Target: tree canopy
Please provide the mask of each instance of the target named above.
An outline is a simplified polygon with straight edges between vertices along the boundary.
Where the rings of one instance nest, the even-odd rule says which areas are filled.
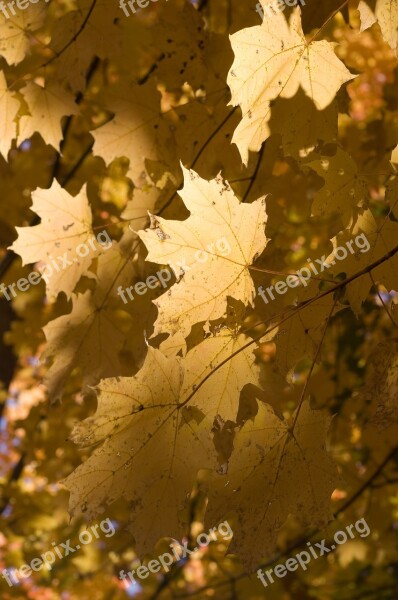
[[[398,3],[394,0],[309,0],[305,1],[177,0],[18,0],[0,4],[0,306],[0,394],[1,478],[0,588],[2,599],[99,600],[135,597],[147,600],[180,598],[255,599],[392,600],[398,597],[398,410],[397,399],[398,339]],[[136,581],[120,576],[135,569]]]

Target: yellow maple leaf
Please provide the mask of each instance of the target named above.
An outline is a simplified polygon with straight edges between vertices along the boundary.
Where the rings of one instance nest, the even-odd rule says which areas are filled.
[[[184,187],[179,193],[190,213],[190,217],[185,221],[166,220],[159,217],[153,218],[153,228],[137,232],[149,251],[147,260],[172,266],[179,278],[178,282],[155,302],[159,312],[154,334],[168,332],[172,334],[178,332],[187,337],[193,324],[222,317],[225,313],[228,295],[246,304],[251,304],[255,296],[255,288],[248,269],[253,261],[264,249],[268,241],[263,230],[267,219],[264,199],[259,199],[251,204],[240,203],[227,182],[223,182],[220,176],[210,181],[203,180],[192,170],[184,169]]]
[[[32,136],[37,130],[46,143],[51,145],[58,150],[61,141],[63,137],[62,124],[62,117],[77,114],[78,108],[74,101],[73,96],[56,83],[51,83],[43,87],[30,81],[21,91],[28,105],[30,114],[22,116],[19,121],[19,127],[18,144]]]
[[[338,247],[346,247],[345,251],[346,257],[342,260],[337,262],[328,272],[334,274],[345,273],[347,277],[351,276],[361,271],[387,254],[397,246],[398,224],[388,217],[376,219],[370,210],[365,210],[356,220],[354,219],[349,229],[345,230],[332,239],[334,248],[331,257],[335,254]],[[348,284],[344,295],[349,300],[351,307],[356,314],[361,314],[362,307],[373,284],[370,275],[366,273]],[[389,291],[398,289],[398,283],[396,274],[398,269],[398,254],[396,254],[372,270],[372,275],[375,282],[381,282]]]
[[[319,111],[311,100],[305,94],[301,88],[292,99],[277,98],[272,106],[272,114],[269,123],[270,134],[279,133],[282,137],[282,144],[286,155],[290,155],[299,160],[305,158],[319,145],[320,141],[332,142],[337,140],[337,123],[338,107],[335,100],[323,110]]]
[[[244,348],[251,339],[224,328],[187,353],[185,358],[164,356],[159,350],[149,347],[143,366],[136,376],[105,379],[96,387],[99,393],[97,411],[93,416],[76,425],[72,437],[75,442],[84,446],[103,444],[90,458],[68,477],[65,483],[71,491],[71,513],[86,512],[90,518],[101,510],[102,505],[111,503],[120,497],[128,498],[134,507],[133,532],[142,552],[146,551],[161,535],[176,535],[179,529],[178,513],[191,490],[197,471],[202,468],[217,468],[216,451],[212,438],[213,427],[216,417],[236,418],[241,390],[247,384],[257,384],[259,368],[255,366],[252,347]],[[230,361],[226,360],[232,352],[238,353]]]
[[[9,15],[8,19],[4,14],[0,14],[0,53],[5,59],[9,65],[15,65],[21,62],[25,57],[29,50],[30,44],[29,37],[29,33],[38,29],[42,26],[46,13],[46,6],[41,1],[38,5],[30,5],[28,10],[17,10],[16,14],[12,14],[9,8],[5,9]]]
[[[249,150],[258,152],[262,143],[269,135],[269,121],[271,114],[270,102],[278,98],[292,98],[301,87],[307,96],[311,99],[318,110],[323,110],[333,101],[341,85],[354,77],[334,53],[333,44],[324,40],[307,42],[302,30],[300,9],[296,8],[292,13],[289,25],[282,13],[278,13],[271,19],[265,18],[261,25],[241,30],[231,36],[231,42],[235,57],[227,81],[232,93],[231,105],[235,106],[240,105],[242,110],[242,120],[235,132],[232,141],[237,144],[244,163],[247,164]]]
[[[384,39],[397,54],[398,40],[398,4],[396,0],[376,0],[376,5],[372,7],[365,1],[361,0],[358,6],[361,20],[361,32],[367,29],[377,22],[379,25]]]
[[[139,187],[146,182],[142,180],[145,169],[145,159],[157,160],[165,158],[169,152],[167,141],[169,133],[168,128],[161,114],[160,95],[153,80],[143,85],[124,82],[107,90],[105,99],[107,108],[115,113],[115,118],[93,132],[93,136],[95,140],[94,152],[102,157],[108,163],[121,156],[127,157],[130,161],[130,166],[127,175],[132,178],[135,185]]]
[[[70,507],[72,515],[84,512],[90,517],[94,516],[105,502],[109,504],[121,497],[128,499],[132,508],[132,531],[141,554],[147,552],[161,536],[181,537],[182,532],[178,514],[191,492],[199,468],[214,467],[216,463],[216,454],[212,443],[210,423],[199,412],[181,404],[180,395],[183,373],[180,359],[166,357],[156,349],[148,348],[148,354],[143,367],[135,377],[103,380],[98,386],[98,408],[96,414],[77,426],[73,434],[74,441],[83,445],[89,445],[104,442],[85,463],[78,467],[64,482],[71,491]]]
[[[92,216],[86,193],[84,189],[74,198],[55,181],[50,189],[39,189],[32,193],[33,203],[31,209],[40,216],[42,221],[39,225],[27,227],[17,227],[18,238],[10,248],[21,256],[24,264],[32,264],[40,261],[44,263],[44,267],[41,271],[45,280],[49,298],[54,299],[62,290],[69,298],[83,273],[86,273],[92,261],[99,253],[103,251],[103,247],[95,240],[92,229]],[[83,245],[85,255],[81,254]]]
[[[209,494],[207,521],[213,523],[219,522],[231,511],[236,511],[240,526],[235,533],[230,550],[238,554],[250,568],[262,557],[268,557],[276,551],[278,531],[291,513],[306,527],[319,527],[326,524],[331,517],[330,497],[338,482],[336,469],[325,449],[325,439],[331,418],[326,411],[313,411],[306,400],[300,410],[293,415],[291,421],[277,417],[269,405],[259,402],[259,411],[254,421],[247,422],[235,438],[233,451],[226,475],[214,476]]]
[[[56,56],[58,78],[61,79],[61,74],[68,73],[68,82],[73,90],[81,90],[85,88],[87,71],[94,57],[116,61],[123,65],[127,56],[134,56],[134,60],[130,62],[129,74],[136,77],[142,62],[141,51],[147,59],[155,58],[155,51],[149,28],[144,28],[137,18],[126,19],[118,4],[111,0],[96,0],[95,4],[90,0],[80,0],[69,4],[69,11],[56,21],[53,27],[50,46]]]
[[[259,374],[259,366],[255,365],[255,356],[253,352],[253,346],[245,347],[252,340],[244,335],[238,335],[227,328],[223,328],[219,333],[206,339],[187,353],[183,363],[185,372],[183,391],[187,396],[196,389],[199,383],[204,382],[195,394],[193,399],[194,405],[213,420],[218,414],[225,421],[229,420],[236,421],[239,403],[239,394],[244,385],[251,384],[258,386]],[[216,366],[225,361],[225,363],[210,376]],[[234,357],[230,358],[234,353],[238,353]]]
[[[83,294],[72,295],[72,311],[53,320],[45,326],[44,331],[48,343],[45,352],[45,358],[55,358],[46,376],[45,382],[51,402],[61,399],[66,381],[74,369],[80,368],[83,385],[95,385],[101,378],[114,376],[122,374],[121,352],[128,340],[139,350],[143,345],[144,335],[143,330],[145,313],[141,306],[141,320],[137,319],[133,322],[131,316],[120,309],[120,300],[117,294],[118,285],[126,286],[134,276],[135,269],[129,254],[130,246],[123,237],[120,242],[99,257],[94,291],[88,290]],[[131,360],[129,374],[135,366]]]
[[[103,376],[109,376],[120,372],[120,363],[118,359],[118,353],[123,348],[124,336],[117,326],[112,311],[99,306],[91,292],[88,290],[83,294],[72,298],[73,302],[72,312],[52,320],[43,330],[47,340],[45,357],[54,356],[54,361],[47,373],[45,381],[49,397],[52,403],[62,398],[64,388],[67,380],[74,368],[78,367],[83,371],[85,384],[94,384]]]
[[[311,358],[316,354],[316,350],[323,336],[326,322],[331,314],[336,314],[341,308],[339,305],[335,307],[335,301],[331,294],[297,311],[283,324],[284,335],[275,334],[274,339],[276,346],[276,363],[281,372],[287,375],[290,381],[294,381],[294,368],[299,361]],[[301,291],[300,299],[307,300],[310,295],[315,296],[317,290],[312,288],[311,292],[305,290]]]
[[[398,343],[395,339],[380,344],[376,347],[370,357],[367,367],[365,387],[359,392],[366,405],[375,407],[370,422],[377,426],[379,430],[383,430],[398,423]]]
[[[338,147],[335,156],[324,156],[305,164],[313,169],[324,179],[325,183],[320,190],[315,193],[312,208],[313,215],[323,217],[330,214],[336,214],[349,223],[354,211],[367,206],[368,194],[366,182],[359,176],[357,166],[350,156]]]

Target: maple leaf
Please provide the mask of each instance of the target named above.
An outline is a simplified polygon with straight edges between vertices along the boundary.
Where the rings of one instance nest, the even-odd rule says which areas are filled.
[[[304,93],[300,88],[293,99],[276,98],[272,106],[272,114],[269,123],[269,133],[279,133],[282,138],[282,144],[286,155],[295,157],[298,161],[309,155],[321,142],[332,142],[337,140],[337,120],[338,112],[337,101],[333,102],[323,110],[319,111],[311,100]]]
[[[105,503],[110,504],[118,498],[123,497],[130,501],[132,512],[132,531],[141,554],[147,552],[161,536],[181,537],[182,531],[178,514],[184,505],[191,491],[198,469],[215,466],[215,451],[211,440],[210,425],[204,415],[183,406],[180,400],[183,372],[180,358],[167,358],[159,351],[149,347],[147,357],[143,367],[135,377],[103,380],[98,386],[98,408],[96,414],[77,426],[73,434],[73,440],[83,445],[103,443],[84,464],[80,466],[63,482],[71,492],[70,506],[72,515],[85,512],[89,518],[94,516]]]
[[[41,261],[45,265],[43,271],[49,297],[53,300],[62,290],[69,298],[80,278],[88,269],[94,257],[103,250],[101,245],[96,242],[94,251],[88,241],[93,238],[91,210],[84,189],[74,198],[54,180],[52,186],[49,190],[41,189],[32,192],[33,203],[31,209],[41,217],[42,221],[39,225],[27,227],[17,227],[18,238],[10,248],[21,256],[24,264],[30,264]],[[90,252],[84,256],[80,256],[81,251],[76,252],[80,244],[87,244]],[[64,268],[64,256],[70,264]]]
[[[30,114],[22,116],[19,121],[19,127],[18,144],[29,138],[37,131],[38,131],[46,143],[58,149],[63,136],[62,125],[62,117],[78,113],[78,108],[74,101],[73,96],[67,92],[57,83],[51,83],[43,87],[30,81],[21,91],[28,105]]]
[[[361,20],[361,32],[367,29],[377,22],[379,24],[383,37],[397,55],[398,39],[398,5],[396,0],[376,0],[376,3],[374,7],[369,6],[369,4],[363,0],[359,2],[358,8]]]
[[[173,3],[162,3],[157,6],[157,15],[158,21],[151,30],[153,37],[156,41],[162,59],[158,61],[156,75],[159,80],[168,84],[168,89],[174,89],[179,91],[180,87],[187,82],[197,88],[202,84],[206,76],[206,68],[203,62],[203,54],[200,50],[204,47],[207,32],[202,16],[192,3],[188,3],[184,0],[177,0]],[[174,24],[179,18],[187,25],[183,28],[175,28]]]
[[[357,273],[383,257],[397,245],[398,224],[387,216],[377,221],[370,210],[365,210],[357,219],[353,220],[349,228],[344,230],[332,240],[334,248],[331,257],[335,252],[337,247],[347,246],[350,242],[352,250],[347,250],[347,256],[330,269],[329,273],[337,274],[344,273],[348,277]],[[352,309],[358,316],[361,312],[363,303],[366,299],[367,295],[373,284],[371,277],[367,273],[348,284],[345,295]],[[396,253],[390,259],[372,270],[372,275],[375,282],[380,282],[389,290],[397,290],[397,283],[398,257]],[[358,243],[354,241],[358,238]]]
[[[252,347],[244,348],[252,340],[244,335],[238,335],[227,328],[223,328],[218,334],[208,337],[201,343],[188,352],[183,363],[185,375],[184,380],[184,393],[187,395],[196,390],[198,385],[205,381],[196,392],[193,401],[196,407],[213,420],[216,416],[220,416],[224,421],[230,420],[235,422],[239,405],[239,394],[244,385],[250,384],[258,385],[259,373],[259,366],[254,364],[255,358]],[[215,367],[225,361],[225,364],[214,372]]]
[[[248,421],[235,436],[233,453],[229,461],[227,474],[212,478],[206,519],[208,523],[219,522],[231,511],[236,512],[240,526],[234,534],[230,550],[238,554],[250,568],[262,557],[269,557],[277,549],[277,538],[279,530],[290,514],[295,515],[304,527],[323,527],[331,518],[330,497],[338,482],[336,469],[325,447],[325,440],[331,419],[325,411],[313,411],[306,400],[290,420],[277,417],[269,405],[260,402],[258,413],[254,421]]]
[[[160,196],[162,196],[161,191],[154,185],[151,186],[147,185],[142,188],[134,188],[132,200],[128,201],[121,217],[127,221],[129,221],[130,230],[144,228],[148,223],[148,212],[154,212]]]
[[[174,190],[179,187],[182,177],[180,162],[187,165],[195,163],[196,169],[205,178],[211,178],[222,169],[225,175],[233,175],[241,165],[239,154],[235,146],[231,152],[230,138],[237,123],[237,117],[227,105],[229,94],[224,82],[230,62],[231,47],[228,40],[217,38],[217,43],[209,46],[207,53],[206,68],[199,91],[185,84],[185,96],[183,101],[176,98],[153,80],[140,84],[122,81],[106,89],[104,95],[104,106],[115,115],[113,119],[92,133],[95,140],[95,151],[108,162],[125,155],[130,161],[129,175],[137,187],[144,190],[153,180],[151,167],[155,164],[163,166],[163,177],[176,181]],[[173,45],[180,36],[170,36],[170,31],[163,45],[169,49],[160,62],[156,62],[156,74],[159,79],[169,81],[169,59],[173,62]],[[188,57],[197,57],[197,50],[190,41],[185,51],[188,56],[182,64],[188,64],[186,76],[196,81],[202,70],[193,68]],[[154,35],[165,36],[164,24],[159,23],[160,31],[155,27]],[[176,84],[174,76],[170,82],[173,90]],[[207,151],[202,156],[201,149],[205,146]],[[167,204],[170,194],[162,202]],[[155,182],[164,178],[158,175]],[[158,204],[162,198],[158,192]],[[188,7],[190,12],[195,9]],[[191,63],[196,66],[197,61]]]
[[[283,324],[284,335],[273,334],[276,346],[276,364],[283,374],[288,374],[290,380],[294,381],[294,368],[300,360],[313,357],[320,342],[323,336],[326,321],[330,316],[343,308],[341,307],[335,307],[335,299],[330,295],[318,300],[308,306],[299,309]],[[303,292],[303,294],[313,297],[313,289],[312,292]],[[302,298],[307,300],[306,296],[300,296]]]
[[[397,340],[390,340],[392,341],[380,343],[374,350],[369,360],[367,367],[366,380],[364,389],[360,391],[361,396],[366,404],[375,406],[374,414],[372,415],[371,422],[377,426],[380,431],[390,427],[394,424],[398,424],[398,344]]]
[[[352,217],[354,208],[358,209],[366,207],[368,199],[368,194],[366,182],[359,177],[356,165],[350,156],[345,153],[342,149],[338,148],[335,156],[324,156],[305,164],[313,169],[324,179],[325,183],[320,190],[315,193],[312,208],[314,216],[323,216],[336,213],[348,223]]]
[[[54,357],[53,363],[49,369],[45,379],[49,397],[52,403],[62,398],[65,385],[68,378],[76,367],[80,368],[84,374],[83,383],[88,385],[96,383],[102,376],[110,376],[120,372],[120,362],[118,354],[122,349],[125,337],[123,332],[118,327],[112,311],[98,305],[91,291],[87,290],[84,294],[77,296],[72,296],[73,306],[71,313],[64,315],[52,320],[43,328],[47,341],[44,358]]]
[[[148,250],[148,261],[177,266],[180,280],[155,302],[159,310],[159,316],[156,322],[154,336],[165,331],[173,334],[178,331],[186,337],[194,323],[221,318],[226,312],[227,295],[246,304],[251,304],[256,293],[248,268],[253,261],[264,249],[268,241],[263,230],[267,220],[264,199],[257,200],[251,204],[240,203],[227,183],[220,177],[210,181],[203,180],[195,172],[184,169],[184,187],[179,193],[191,215],[186,221],[174,221],[156,217],[153,228],[138,233]]]
[[[68,72],[68,81],[74,90],[83,90],[86,82],[85,76],[92,61],[95,56],[105,59],[117,60],[122,64],[127,56],[135,56],[129,67],[130,76],[141,63],[140,50],[151,58],[154,54],[154,50],[150,31],[137,22],[136,18],[126,19],[120,9],[119,5],[112,0],[79,0],[79,2],[61,18],[56,21],[53,27],[50,47],[53,51],[56,58],[57,72],[54,77],[64,80],[63,73]]]
[[[301,87],[307,96],[311,99],[318,110],[324,110],[333,100],[341,85],[354,77],[337,57],[333,50],[333,44],[326,41],[306,41],[301,24],[300,9],[296,8],[292,13],[289,25],[281,13],[277,13],[272,19],[264,19],[262,25],[241,30],[231,36],[231,42],[235,57],[227,81],[232,93],[231,105],[235,106],[240,105],[242,110],[242,120],[235,132],[232,141],[237,144],[244,163],[247,164],[249,150],[257,152],[269,134],[268,122],[271,115],[271,102],[277,98],[292,98]]]
[[[107,108],[116,115],[113,119],[92,133],[95,140],[94,149],[95,153],[102,156],[107,163],[119,157],[124,156],[131,160],[128,175],[139,188],[145,181],[145,159],[158,160],[168,157],[167,143],[168,127],[161,115],[160,96],[153,81],[141,85],[130,82],[124,82],[118,86],[107,90],[105,101]]]
[[[0,132],[1,130],[0,139],[0,153],[6,158],[11,147],[12,141],[16,136],[16,124],[14,120],[20,108],[20,103],[9,90],[7,84],[3,71],[0,71]]]
[[[23,61],[30,48],[29,34],[41,27],[44,21],[46,13],[46,8],[45,4],[40,2],[38,5],[34,4],[29,6],[29,10],[18,10],[15,15],[6,18],[4,14],[0,14],[0,55],[3,56],[9,65],[15,65]]]
[[[103,380],[98,387],[99,393],[97,413],[76,426],[72,437],[75,442],[84,445],[105,444],[67,479],[66,485],[73,490],[71,504],[73,513],[78,505],[84,505],[89,516],[93,516],[105,502],[109,504],[119,497],[131,499],[138,522],[134,524],[134,534],[144,551],[162,535],[178,532],[177,510],[191,489],[196,471],[201,468],[216,467],[216,452],[211,438],[212,426],[216,417],[222,420],[235,419],[238,410],[240,393],[245,384],[257,384],[259,368],[253,365],[255,358],[251,348],[244,348],[251,339],[224,328],[187,353],[185,358],[164,356],[161,352],[150,347],[143,367],[135,377]],[[155,448],[161,451],[162,460],[156,460],[156,467],[149,465]],[[134,474],[135,486],[130,485],[122,468]],[[194,448],[192,456],[184,458],[186,447]],[[107,465],[120,465],[107,474]],[[233,351],[237,354],[230,361],[226,360]],[[158,373],[153,385],[148,385],[153,379],[153,373]],[[192,469],[188,467],[194,455]],[[159,515],[153,520],[152,511]],[[126,450],[127,439],[131,448]],[[159,478],[159,473],[168,475]]]
[[[133,323],[131,317],[124,311],[120,310],[120,300],[117,294],[118,285],[125,287],[131,280],[135,272],[135,268],[131,260],[129,245],[123,237],[120,242],[98,258],[98,265],[95,276],[95,291],[87,290],[84,294],[72,295],[72,311],[49,322],[44,329],[47,345],[44,356],[48,358],[53,357],[54,361],[48,371],[45,380],[51,402],[61,399],[67,379],[75,368],[79,367],[82,373],[84,386],[96,384],[102,378],[121,374],[122,368],[121,353],[128,338],[138,348],[143,345],[144,334],[138,323],[144,324],[144,311],[141,312],[141,320]],[[134,365],[130,363],[130,372]]]

